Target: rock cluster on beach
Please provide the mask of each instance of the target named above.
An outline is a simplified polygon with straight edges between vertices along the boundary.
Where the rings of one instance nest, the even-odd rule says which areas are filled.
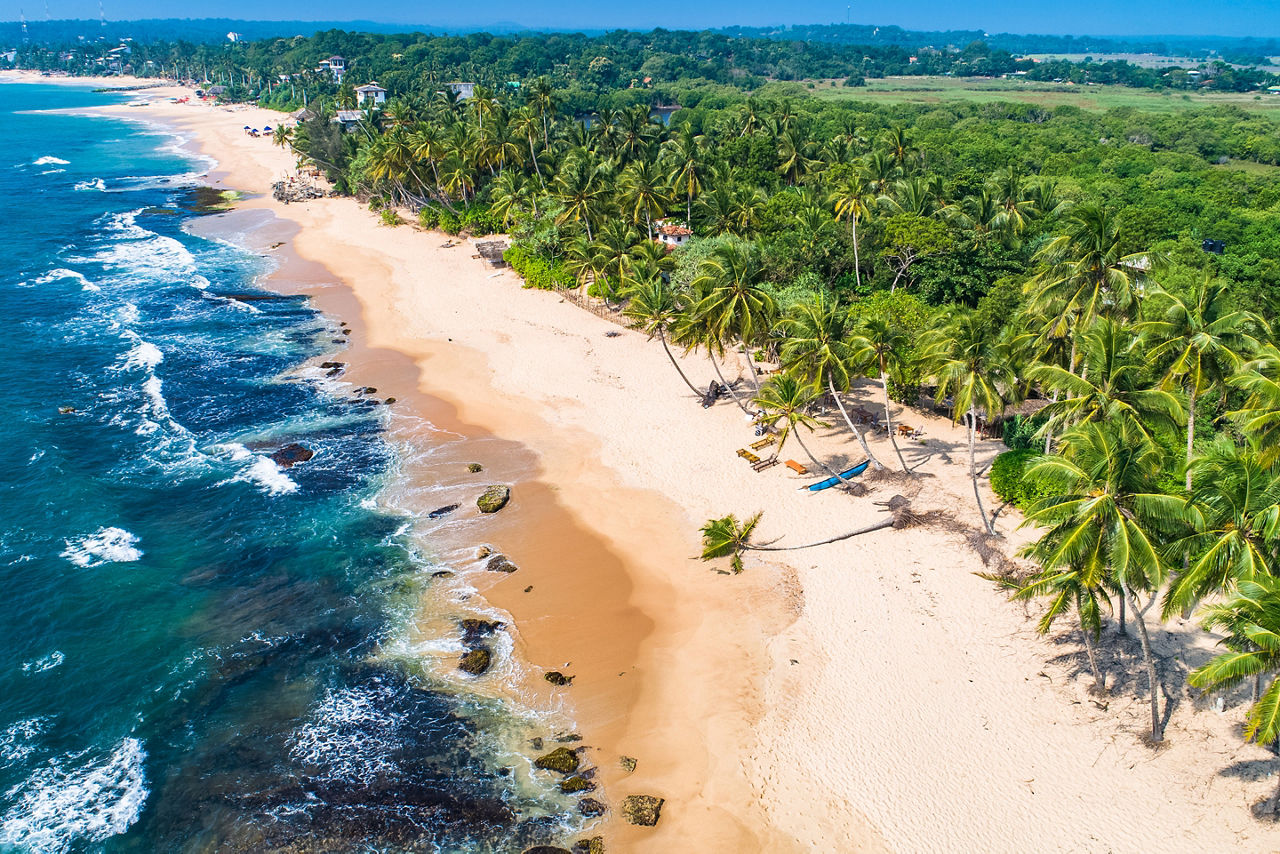
[[[493,556],[486,562],[486,569],[492,572],[513,573],[518,571],[518,566],[509,560],[505,555],[498,554]]]
[[[655,826],[658,822],[664,799],[648,795],[632,795],[625,798],[622,803],[620,809],[624,818],[631,824],[641,826]]]
[[[572,774],[579,769],[580,759],[576,752],[566,747],[560,747],[536,759],[534,763],[537,768],[548,770],[563,774]]]
[[[488,670],[491,664],[492,656],[491,651],[484,647],[478,647],[464,652],[459,664],[459,669],[472,675],[481,675]]]
[[[481,512],[487,514],[499,512],[510,501],[510,487],[503,485],[490,485],[477,500],[477,505]]]

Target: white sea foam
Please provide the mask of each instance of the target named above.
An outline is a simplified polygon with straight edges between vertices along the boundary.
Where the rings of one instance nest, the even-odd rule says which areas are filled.
[[[388,708],[386,701],[394,690],[377,680],[365,686],[337,689],[329,688],[303,725],[296,730],[290,740],[290,754],[296,760],[312,768],[317,777],[372,783],[378,775],[394,775],[399,771],[391,756],[400,744],[399,731],[405,716]]]
[[[40,174],[43,175],[57,174],[65,172],[65,170],[60,168],[53,168],[55,169],[42,170]]]
[[[65,165],[69,164],[69,161],[53,156],[43,156],[33,161],[33,165],[40,166],[54,164]]]
[[[4,799],[13,805],[0,818],[0,846],[13,846],[24,851],[61,854],[85,843],[97,843],[124,832],[138,819],[148,795],[145,773],[146,751],[136,738],[125,738],[108,757],[90,757],[88,751],[53,759],[5,793]]]
[[[149,370],[153,369],[161,363],[164,357],[162,351],[155,345],[135,336],[134,346],[126,353],[121,369],[126,370],[144,368]]]
[[[29,282],[33,285],[42,285],[65,279],[70,279],[79,281],[86,288],[91,286],[87,278],[81,273],[77,271],[65,268],[55,268]]]
[[[107,188],[102,178],[95,178],[90,181],[79,181],[74,186],[75,191],[94,191],[105,192]]]
[[[78,566],[88,568],[100,566],[106,563],[119,563],[134,562],[140,559],[144,552],[136,547],[139,538],[126,530],[116,527],[103,527],[93,534],[76,540],[67,540],[62,556]]]
[[[60,651],[56,650],[49,654],[23,663],[22,667],[23,673],[40,673],[57,667],[65,661],[65,654]]]
[[[51,719],[45,715],[17,721],[0,731],[0,769],[11,767],[25,761],[37,748],[35,741],[48,727]]]
[[[246,464],[236,476],[222,482],[218,485],[247,482],[255,485],[272,495],[278,495],[296,492],[299,487],[276,463],[266,456],[255,454],[239,442],[210,446],[207,450],[212,453],[229,458],[231,462]]]

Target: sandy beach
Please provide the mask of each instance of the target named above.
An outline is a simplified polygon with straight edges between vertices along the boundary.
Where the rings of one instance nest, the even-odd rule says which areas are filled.
[[[562,705],[581,733],[610,806],[633,793],[667,799],[657,828],[630,828],[611,811],[600,827],[610,851],[1091,852],[1280,850],[1280,833],[1253,820],[1248,808],[1274,788],[1275,759],[1268,751],[1241,741],[1242,697],[1231,698],[1222,712],[1188,691],[1179,675],[1207,659],[1213,644],[1190,620],[1151,626],[1171,704],[1166,747],[1154,752],[1142,742],[1147,705],[1136,640],[1105,631],[1101,654],[1113,691],[1094,698],[1078,636],[1067,629],[1042,638],[1034,630],[1039,607],[1008,603],[957,525],[884,530],[818,549],[748,556],[741,576],[698,561],[699,527],[708,517],[764,511],[759,538],[798,545],[880,521],[887,498],[905,493],[918,511],[942,510],[962,526],[977,527],[964,431],[935,414],[895,408],[894,420],[924,429],[925,441],[903,448],[918,477],[869,479],[869,495],[800,492],[812,479],[778,466],[757,474],[734,453],[754,440],[750,422],[728,401],[704,410],[679,379],[659,344],[549,292],[526,290],[511,271],[496,273],[474,257],[470,240],[446,249],[446,235],[386,225],[355,200],[335,197],[284,205],[271,200],[268,185],[294,172],[294,155],[241,129],[279,122],[278,112],[162,100],[189,91],[156,89],[149,107],[112,107],[101,112],[175,126],[219,165],[208,180],[252,195],[227,216],[254,225],[247,245],[282,258],[271,286],[311,294],[320,309],[350,325],[347,380],[395,398],[391,430],[409,448],[400,502],[423,519],[418,534],[488,602],[511,617],[520,692],[538,705]],[[832,464],[857,462],[861,451],[835,415],[806,442]],[[487,483],[511,483],[513,503],[495,517],[479,517],[473,499]],[[481,572],[474,553],[482,544],[509,556],[521,569],[511,574]],[[1010,554],[1028,537],[1017,511],[1006,507],[996,520]],[[682,362],[692,381],[705,385],[714,375],[703,357],[688,356]],[[863,383],[849,401],[877,411],[879,386]],[[550,688],[540,676],[552,668],[576,677],[568,688]],[[872,438],[872,449],[888,468],[897,465],[887,438]],[[425,521],[426,512],[458,501],[463,509],[439,523]],[[983,465],[1005,448],[998,440],[978,448]],[[638,760],[632,774],[618,766],[621,755]],[[486,466],[479,476],[465,471],[470,460]],[[796,446],[782,455],[808,463]],[[1000,506],[983,481],[988,508]]]

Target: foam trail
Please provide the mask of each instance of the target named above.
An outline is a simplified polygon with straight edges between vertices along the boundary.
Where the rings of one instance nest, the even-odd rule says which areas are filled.
[[[116,527],[103,527],[93,534],[74,541],[68,540],[61,556],[78,566],[88,568],[100,566],[106,563],[119,563],[134,562],[140,559],[144,552],[136,547],[139,538],[126,530]]]
[[[53,156],[43,156],[33,161],[32,165],[41,166],[54,164],[61,165],[65,165],[69,164],[69,161]]]
[[[90,181],[79,181],[74,186],[75,191],[94,191],[105,192],[107,188],[102,178],[95,178]]]

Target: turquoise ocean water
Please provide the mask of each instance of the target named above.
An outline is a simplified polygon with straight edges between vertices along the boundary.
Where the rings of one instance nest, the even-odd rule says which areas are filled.
[[[6,333],[0,479],[0,851],[517,851],[566,829],[555,803],[518,785],[491,748],[495,714],[477,715],[462,691],[434,688],[408,665],[378,654],[413,612],[415,585],[428,573],[406,539],[406,521],[374,501],[394,470],[396,453],[383,436],[385,410],[333,392],[299,367],[332,352],[335,325],[298,298],[238,300],[266,270],[262,258],[185,233],[192,172],[207,168],[179,152],[171,138],[138,123],[24,110],[104,104],[119,98],[64,86],[0,85],[5,144],[0,155],[0,193],[10,209],[0,236],[0,313]],[[315,449],[314,460],[282,471],[266,455],[293,440]]]

